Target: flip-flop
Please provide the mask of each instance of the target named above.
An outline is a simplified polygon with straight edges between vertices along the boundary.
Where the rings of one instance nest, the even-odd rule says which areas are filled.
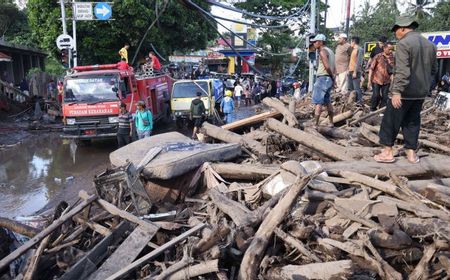
[[[420,159],[416,154],[414,160],[409,160],[411,159],[407,158],[408,162],[413,163],[411,164],[416,164],[420,162]]]
[[[381,154],[378,154],[373,157],[376,162],[383,163],[393,163],[397,160],[394,158],[391,159],[385,158],[380,157]]]

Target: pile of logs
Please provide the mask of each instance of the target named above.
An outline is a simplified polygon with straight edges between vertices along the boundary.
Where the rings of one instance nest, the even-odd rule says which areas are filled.
[[[80,200],[76,205],[63,207],[56,211],[49,226],[39,232],[26,228],[30,240],[25,243],[0,261],[0,271],[21,256],[27,256],[18,272],[25,279],[48,279],[56,277],[65,279],[331,279],[446,279],[450,277],[450,179],[449,135],[445,128],[450,122],[447,114],[425,109],[420,164],[411,164],[399,155],[394,164],[380,164],[372,160],[378,144],[379,115],[383,109],[373,113],[354,110],[347,105],[337,108],[343,112],[336,115],[334,127],[330,126],[325,115],[321,127],[313,128],[311,121],[311,105],[305,102],[296,104],[290,100],[265,99],[263,103],[274,110],[220,128],[205,122],[202,132],[208,140],[241,144],[247,155],[234,162],[205,163],[195,171],[185,195],[175,204],[152,202],[139,174],[145,164],[152,160],[161,150],[150,150],[141,164],[135,167],[131,164],[107,171],[95,178],[96,194],[79,193]],[[17,231],[20,226],[1,225]],[[403,142],[399,135],[398,146]]]

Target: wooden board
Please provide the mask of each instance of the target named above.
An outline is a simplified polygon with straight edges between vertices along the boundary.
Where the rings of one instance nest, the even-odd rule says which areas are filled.
[[[262,122],[269,118],[272,118],[277,117],[281,115],[281,113],[277,111],[268,111],[270,112],[266,112],[259,114],[228,124],[221,126],[221,128],[228,130],[232,130],[247,126],[254,125]]]
[[[134,261],[135,259],[153,237],[157,233],[153,231],[149,231],[142,227],[138,225],[134,230],[125,240],[114,252],[102,265],[98,270],[89,277],[89,280],[102,280],[115,273],[120,270],[120,268],[128,265]]]

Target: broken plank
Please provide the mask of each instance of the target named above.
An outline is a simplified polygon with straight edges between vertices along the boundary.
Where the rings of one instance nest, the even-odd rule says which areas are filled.
[[[0,261],[0,270],[1,270],[32,247],[51,233],[60,226],[66,221],[81,211],[98,197],[95,195],[90,196],[86,196],[84,200],[70,211],[62,216],[56,220],[50,225],[25,243]]]
[[[145,255],[132,263],[123,268],[107,278],[106,280],[111,280],[118,279],[125,275],[139,266],[151,260],[159,255],[168,249],[189,237],[205,227],[207,225],[200,223],[194,227],[168,242],[162,245],[158,248]]]
[[[156,232],[152,231],[149,231],[142,227],[138,225],[133,231],[122,243],[113,253],[102,265],[98,270],[89,277],[89,280],[102,280],[115,273],[121,268],[132,263],[135,259],[141,252],[147,244],[152,239]]]
[[[126,211],[122,210],[118,208],[112,204],[102,199],[97,199],[97,201],[104,209],[112,214],[123,218],[131,222],[139,225],[145,228],[150,231],[154,231],[156,232],[159,228],[158,226],[151,222],[145,221],[140,219],[134,215]],[[88,193],[82,190],[79,193],[80,198],[85,199],[88,197]]]
[[[277,117],[281,115],[281,113],[277,111],[270,111],[266,112],[263,112],[263,113],[252,116],[251,117],[236,121],[229,124],[226,124],[220,127],[226,130],[233,130],[248,126],[253,125],[264,122],[266,119],[271,118]]]
[[[271,165],[244,164],[228,163],[214,163],[210,165],[213,169],[215,171],[225,179],[242,180],[262,180],[280,170],[279,166]]]

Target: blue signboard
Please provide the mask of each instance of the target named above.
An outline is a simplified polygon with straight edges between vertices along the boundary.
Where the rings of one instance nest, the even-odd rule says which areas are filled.
[[[107,20],[111,18],[112,14],[112,9],[110,5],[108,3],[104,2],[100,2],[95,5],[94,10],[95,17],[99,20]]]

